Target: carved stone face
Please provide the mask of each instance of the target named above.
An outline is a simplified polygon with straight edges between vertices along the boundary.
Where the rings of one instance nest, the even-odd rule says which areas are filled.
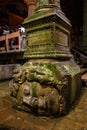
[[[12,95],[16,100],[18,103],[18,107],[19,105],[22,110],[23,106],[25,111],[26,111],[26,107],[29,111],[42,115],[50,115],[55,114],[59,112],[62,112],[64,105],[64,100],[61,94],[61,92],[63,85],[61,81],[57,81],[55,77],[54,72],[51,71],[51,67],[50,65],[42,64],[32,64],[30,63],[27,68],[25,66],[25,69],[21,70],[22,72],[20,76],[20,71],[17,71],[14,77],[13,82],[15,82],[15,84],[17,87],[18,85],[17,90],[13,88],[15,87],[13,84],[12,94],[14,95]],[[16,80],[18,77],[19,75],[20,79],[21,80]],[[15,96],[15,92],[16,90],[16,94]]]
[[[52,88],[52,86],[41,86],[41,84],[37,82],[24,82],[26,83],[22,84],[21,88],[19,90],[20,96],[22,99],[22,104],[24,104],[26,106],[31,106],[29,107],[37,110],[35,111],[39,114],[52,113],[56,113],[59,109],[60,105],[59,103],[62,99],[61,95],[58,92],[55,88]]]

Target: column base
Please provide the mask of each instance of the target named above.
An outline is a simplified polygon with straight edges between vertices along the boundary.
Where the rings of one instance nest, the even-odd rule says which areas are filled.
[[[72,61],[56,62],[44,62],[46,61],[41,62],[37,61],[39,62],[28,62],[18,69],[15,70],[13,77],[13,79],[10,83],[11,91],[11,96],[13,100],[13,106],[18,109],[33,113],[33,114],[40,115],[52,115],[50,116],[66,114],[68,111],[72,103],[80,93],[81,86],[80,77],[80,70],[78,66]]]

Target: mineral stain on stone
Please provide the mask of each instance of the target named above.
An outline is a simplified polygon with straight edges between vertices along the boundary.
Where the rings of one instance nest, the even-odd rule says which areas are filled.
[[[38,1],[37,2],[36,10],[35,12],[32,16],[25,19],[23,24],[26,30],[27,37],[26,46],[24,54],[24,59],[25,57],[28,61],[21,67],[20,67],[14,71],[13,78],[10,85],[11,91],[11,96],[13,100],[13,104],[15,108],[29,112],[39,115],[52,115],[50,116],[61,115],[66,114],[69,109],[70,106],[76,98],[80,92],[81,85],[80,78],[80,69],[76,64],[73,59],[69,49],[69,45],[70,31],[71,25],[69,21],[65,16],[60,7],[60,2],[58,1],[40,0]]]

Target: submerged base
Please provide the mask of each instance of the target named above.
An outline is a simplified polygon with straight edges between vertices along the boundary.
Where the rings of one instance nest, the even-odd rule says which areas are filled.
[[[13,101],[13,106],[18,109],[25,110],[23,111],[31,112],[35,114],[42,115],[58,115],[65,114],[68,110],[70,106],[71,103],[73,102],[80,92],[80,70],[78,66],[72,61],[56,62],[50,62],[46,61],[40,62],[42,61],[36,62],[32,61],[34,62],[28,62],[26,63],[21,67],[14,72],[13,79],[10,83],[11,90],[11,94]]]

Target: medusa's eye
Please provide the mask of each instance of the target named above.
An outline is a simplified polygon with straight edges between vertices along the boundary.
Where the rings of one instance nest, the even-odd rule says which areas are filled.
[[[24,95],[26,96],[30,96],[30,91],[26,89],[24,89]]]

